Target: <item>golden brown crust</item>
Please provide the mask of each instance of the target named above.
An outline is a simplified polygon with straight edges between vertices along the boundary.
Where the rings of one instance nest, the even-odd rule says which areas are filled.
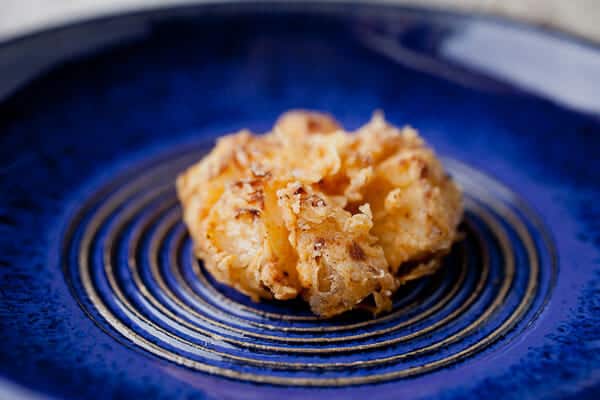
[[[184,209],[184,218],[194,241],[197,254],[216,278],[257,300],[263,298],[290,299],[302,295],[316,314],[327,317],[364,305],[365,298],[372,299],[374,313],[391,308],[391,294],[404,282],[432,273],[457,236],[456,229],[462,215],[462,196],[454,182],[448,178],[439,161],[412,128],[398,129],[386,123],[381,115],[376,114],[370,122],[352,134],[345,133],[337,122],[325,114],[296,111],[284,114],[277,122],[272,132],[262,135],[252,135],[245,131],[221,138],[210,154],[179,176],[176,188]]]

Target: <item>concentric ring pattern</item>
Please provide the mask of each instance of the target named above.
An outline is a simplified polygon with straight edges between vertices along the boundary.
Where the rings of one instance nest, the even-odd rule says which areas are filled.
[[[396,294],[392,313],[375,318],[357,312],[331,320],[319,320],[300,302],[264,302],[257,304],[214,281],[192,254],[190,239],[183,224],[173,185],[175,177],[181,170],[201,157],[206,148],[186,148],[131,169],[107,183],[87,199],[72,219],[65,238],[63,258],[66,278],[83,309],[104,329],[122,342],[162,358],[195,370],[247,381],[287,385],[331,386],[372,383],[422,374],[466,359],[473,360],[480,352],[493,351],[527,328],[542,310],[549,296],[557,272],[551,244],[537,219],[526,205],[500,184],[456,161],[445,160],[446,166],[465,191],[466,213],[463,225],[464,239],[455,245],[438,274],[407,285]]]

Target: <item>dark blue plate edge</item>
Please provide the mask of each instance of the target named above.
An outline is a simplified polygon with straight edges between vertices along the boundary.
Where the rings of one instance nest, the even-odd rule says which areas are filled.
[[[84,17],[58,24],[40,28],[5,39],[0,41],[0,50],[5,46],[14,44],[50,34],[55,34],[66,30],[80,28],[86,25],[106,22],[116,19],[146,17],[159,14],[166,14],[174,12],[207,11],[255,11],[257,7],[266,10],[273,10],[273,7],[278,7],[277,11],[289,10],[287,11],[322,12],[327,8],[347,8],[354,7],[386,9],[409,12],[426,13],[439,18],[462,18],[483,20],[489,22],[504,24],[514,28],[534,31],[557,39],[569,41],[596,50],[600,50],[600,43],[560,28],[511,18],[477,11],[469,12],[442,6],[438,7],[410,4],[394,4],[368,0],[324,2],[312,0],[304,2],[287,2],[283,0],[270,0],[266,1],[254,0],[236,0],[225,2],[217,0],[209,0],[198,4],[153,5],[140,10],[133,9],[120,12],[111,11],[99,16]]]
[[[142,19],[146,22],[152,22],[153,17],[160,19],[181,16],[190,16],[194,14],[219,13],[238,13],[262,11],[271,13],[276,12],[301,12],[317,14],[344,13],[360,14],[363,10],[385,10],[426,15],[431,18],[442,20],[481,20],[487,23],[502,25],[522,31],[536,33],[554,39],[579,45],[591,50],[600,52],[600,44],[569,32],[539,24],[481,12],[470,12],[451,9],[447,7],[433,7],[417,5],[395,4],[368,0],[323,2],[312,0],[304,2],[288,2],[284,0],[270,0],[266,1],[254,0],[236,0],[224,2],[217,0],[209,0],[203,4],[156,5],[140,10],[133,9],[122,12],[109,11],[106,15],[85,17],[64,23],[42,28],[37,30],[0,41],[0,53],[9,47],[22,45],[30,41],[34,41],[50,35],[58,35],[65,32],[127,19]],[[0,92],[0,106],[8,103],[22,89],[27,86],[46,70],[33,75],[4,95]],[[484,75],[487,80],[495,80],[513,90],[525,92],[528,96],[543,97],[496,78]],[[66,59],[75,59],[86,54],[69,54],[50,64],[49,69]],[[599,113],[572,107],[574,111],[600,118]],[[473,73],[474,71],[465,66],[451,65]]]

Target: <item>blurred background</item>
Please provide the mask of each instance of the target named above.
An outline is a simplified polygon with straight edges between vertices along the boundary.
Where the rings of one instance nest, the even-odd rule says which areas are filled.
[[[567,32],[594,42],[600,42],[600,0],[400,0],[377,0],[378,3],[394,3],[412,5],[417,5],[502,16],[529,22],[538,25]],[[152,8],[177,4],[184,4],[208,2],[204,0],[34,0],[0,0],[0,40],[5,40],[32,31],[62,24],[66,22],[125,11]],[[232,1],[224,0],[220,2]]]

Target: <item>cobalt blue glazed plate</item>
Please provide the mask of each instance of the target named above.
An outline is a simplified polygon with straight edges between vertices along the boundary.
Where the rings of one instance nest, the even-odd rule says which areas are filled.
[[[229,399],[466,398],[541,399],[598,398],[600,391],[600,49],[560,34],[495,19],[382,5],[247,3],[170,8],[93,20],[24,37],[0,45],[0,394],[2,398]],[[351,130],[367,120],[374,109],[383,109],[391,123],[416,126],[441,156],[465,193],[464,240],[457,243],[437,274],[407,285],[395,296],[393,312],[375,318],[356,312],[330,320],[318,320],[299,302],[254,302],[214,281],[192,254],[190,239],[182,223],[173,185],[176,174],[206,153],[217,136],[245,127],[258,132],[267,130],[280,113],[293,107],[329,111]]]

